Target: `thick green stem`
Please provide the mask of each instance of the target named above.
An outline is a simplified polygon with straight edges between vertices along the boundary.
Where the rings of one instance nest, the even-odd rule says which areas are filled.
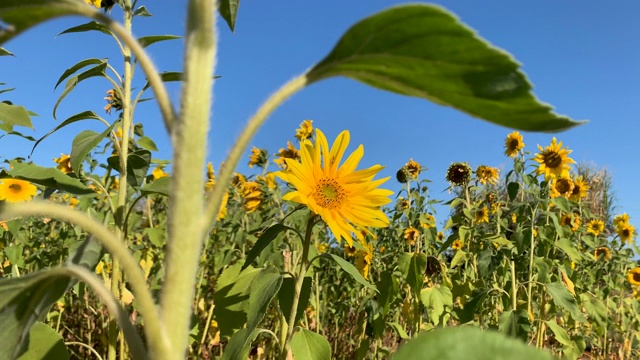
[[[174,141],[174,170],[168,215],[168,250],[165,267],[167,271],[161,301],[161,317],[166,327],[172,329],[171,348],[167,353],[155,354],[159,359],[184,359],[187,350],[193,299],[201,249],[207,232],[202,225],[204,202],[204,187],[201,178],[205,164],[212,92],[216,36],[215,28],[216,12],[216,1],[206,0],[190,0],[187,9],[187,23],[182,100],[182,106],[179,120],[174,124],[172,136]]]
[[[534,285],[533,278],[534,274],[533,267],[534,258],[535,242],[535,238],[533,230],[535,225],[535,219],[537,215],[537,210],[538,206],[537,203],[532,212],[531,217],[531,232],[530,243],[529,256],[530,254],[529,260],[528,289],[527,310],[529,313],[533,313],[532,304],[532,297],[533,283]]]
[[[516,311],[517,305],[517,284],[515,267],[515,263],[512,259],[512,261],[510,261],[511,275],[512,287],[511,292],[512,306],[512,310]]]

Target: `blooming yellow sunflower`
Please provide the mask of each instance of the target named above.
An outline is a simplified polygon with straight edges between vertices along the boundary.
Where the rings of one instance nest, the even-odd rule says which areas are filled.
[[[488,214],[489,216],[489,211],[487,206],[486,205],[481,208],[477,209],[475,215],[475,220],[477,224],[479,224],[484,223],[489,221]]]
[[[572,151],[562,147],[562,142],[558,142],[554,136],[549,146],[543,148],[538,144],[539,153],[535,155],[534,160],[540,164],[537,170],[538,175],[544,174],[546,179],[564,176],[568,176],[569,164],[575,162],[574,160],[568,157],[568,156]]]
[[[451,246],[453,250],[458,250],[462,249],[463,243],[460,239],[456,239],[452,244]]]
[[[587,232],[592,234],[595,236],[597,236],[603,232],[605,227],[604,222],[600,220],[596,219],[593,219],[588,223],[587,228]]]
[[[635,267],[628,272],[627,277],[628,280],[631,285],[635,286],[639,286],[640,284],[640,267]]]
[[[306,140],[307,139],[312,135],[313,131],[312,120],[304,120],[304,121],[300,123],[300,126],[296,131],[295,137],[300,141]]]
[[[264,176],[257,176],[257,180],[265,184],[266,184],[268,189],[275,189],[277,184],[276,185],[275,177],[274,173],[268,173]]]
[[[275,155],[279,157],[273,161],[281,168],[286,169],[287,164],[285,159],[289,159],[298,160],[300,157],[300,153],[289,140],[287,143],[287,148],[280,148],[279,152]]]
[[[54,158],[53,161],[59,165],[55,167],[65,173],[71,173],[72,171],[71,165],[70,162],[70,155],[66,154],[60,154],[62,155],[58,158]]]
[[[84,0],[86,4],[92,5],[98,8],[100,8],[102,0]]]
[[[159,166],[160,167],[157,167],[153,170],[151,175],[152,175],[154,181],[164,177],[168,177],[169,175],[169,174],[163,171],[163,167]]]
[[[480,165],[476,170],[476,176],[479,182],[484,185],[488,182],[489,183],[494,185],[497,183],[499,176],[499,171],[497,168],[484,165]]]
[[[523,142],[523,137],[520,133],[516,131],[509,134],[508,135],[505,141],[505,154],[509,157],[513,158],[517,155],[520,150],[524,148],[525,144]]]
[[[261,168],[262,168],[267,164],[268,158],[267,151],[263,149],[258,148],[254,146],[251,150],[251,155],[249,156],[250,160],[248,164],[251,169],[253,166],[257,166]]]
[[[613,220],[613,222],[614,228],[618,229],[624,225],[627,225],[629,222],[629,216],[627,213],[623,213],[623,214],[616,215]]]
[[[246,181],[246,177],[243,175],[239,173],[235,173],[231,181],[231,183],[234,187],[238,188],[242,188],[243,185]]]
[[[377,227],[387,227],[390,221],[380,207],[392,201],[389,197],[393,192],[389,190],[378,188],[382,183],[386,182],[388,178],[373,180],[374,176],[384,167],[377,165],[356,172],[356,168],[364,153],[362,144],[350,155],[343,164],[339,165],[349,143],[350,135],[346,130],[340,133],[330,149],[326,137],[320,130],[316,128],[315,146],[308,139],[301,143],[301,162],[286,158],[287,171],[278,171],[275,175],[294,186],[295,190],[284,195],[283,199],[306,205],[314,213],[320,216],[338,240],[342,238],[351,244],[351,233],[357,233],[356,228]]]
[[[598,261],[602,256],[605,260],[609,260],[611,258],[611,254],[610,250],[606,247],[599,247],[594,250],[594,256]]]
[[[633,239],[635,230],[635,227],[630,224],[627,223],[617,228],[617,233],[619,236],[622,242],[632,243]]]
[[[251,213],[257,210],[262,202],[262,192],[259,187],[258,183],[252,181],[248,182],[244,182],[241,188],[243,199],[244,207],[247,212]]]
[[[79,200],[77,198],[73,197],[72,196],[69,200],[69,206],[72,208],[76,207],[79,203]]]
[[[368,278],[370,267],[373,261],[373,247],[369,244],[364,244],[363,246],[364,250],[359,250],[356,256],[355,265],[358,270],[362,276],[366,279]]]
[[[417,240],[419,239],[420,235],[419,231],[415,228],[411,227],[404,230],[404,237],[406,241],[409,246],[413,246],[415,245]]]
[[[435,217],[431,214],[427,213],[422,216],[421,215],[421,219],[420,223],[422,227],[423,228],[428,229],[434,227],[435,227]]]
[[[574,183],[570,177],[566,176],[567,177],[559,177],[551,180],[550,185],[551,186],[550,195],[551,198],[555,198],[561,196],[568,198],[572,193],[575,187]]]
[[[1,180],[0,181],[0,199],[5,201],[11,203],[23,202],[31,200],[35,195],[36,197],[37,188],[36,186],[27,181],[15,179],[6,178]]]
[[[569,199],[576,202],[586,197],[589,189],[589,185],[584,181],[583,176],[579,176],[579,177],[573,179],[574,187],[570,196],[569,195]]]
[[[421,165],[412,159],[411,159],[405,164],[404,168],[409,176],[413,180],[417,179],[421,171]]]
[[[563,226],[565,225],[570,227],[572,231],[577,231],[581,223],[581,221],[580,217],[576,214],[566,214],[562,216],[560,220],[560,224]]]

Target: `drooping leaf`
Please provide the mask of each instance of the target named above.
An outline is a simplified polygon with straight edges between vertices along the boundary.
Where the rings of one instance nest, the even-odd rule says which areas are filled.
[[[162,195],[168,197],[171,189],[171,177],[163,177],[150,183],[144,185],[140,190],[142,194],[146,195],[153,194],[157,194]]]
[[[514,200],[519,190],[519,186],[520,187],[519,183],[514,182],[510,182],[507,187],[508,191],[509,200],[512,201]]]
[[[486,360],[510,360],[515,359],[538,360],[549,360],[553,359],[550,353],[544,350],[529,346],[518,340],[507,337],[495,331],[484,331],[475,327],[467,326],[463,327],[453,327],[427,332],[422,334],[402,345],[394,355],[392,360],[413,360],[418,358],[422,360],[454,360],[463,359]]]
[[[250,267],[241,271],[241,263],[236,263],[223,271],[216,283],[214,297],[215,308],[214,309],[214,316],[219,325],[221,336],[230,336],[237,330],[243,327],[247,319],[247,309],[249,302],[252,281],[260,274],[261,270]]]
[[[89,58],[91,59],[86,59],[79,62],[67,69],[65,71],[58,80],[58,81],[54,87],[56,90],[60,83],[61,83],[70,76],[79,70],[90,65],[102,64],[106,62],[106,59]]]
[[[154,15],[150,13],[149,13],[145,6],[140,6],[134,11],[133,15],[135,16],[150,17]]]
[[[55,168],[47,168],[41,167],[32,163],[22,163],[14,162],[12,164],[13,168],[6,172],[12,177],[28,181],[72,194],[77,195],[92,194],[96,192],[89,188],[77,179],[67,175]]]
[[[0,47],[0,56],[15,56],[15,55],[4,48]]]
[[[519,339],[525,342],[527,341],[531,325],[526,311],[521,309],[517,310],[510,309],[510,310],[503,312],[500,316],[499,331],[506,335],[506,336]]]
[[[352,276],[354,280],[359,283],[370,289],[376,290],[376,288],[363,277],[354,265],[345,260],[341,257],[333,254],[323,254],[322,257],[332,259],[345,271]]]
[[[69,276],[52,275],[49,271],[44,270],[16,278],[0,279],[0,331],[0,345],[1,353],[9,358],[16,358],[26,351],[29,342],[29,332],[34,322],[43,320],[49,309],[76,281]],[[68,260],[69,263],[80,265],[92,270],[97,264],[101,255],[101,247],[97,242],[90,238],[84,242]]]
[[[231,31],[234,32],[235,28],[236,19],[239,6],[240,0],[220,0],[219,3],[219,7],[218,11],[228,25]]]
[[[326,338],[319,334],[303,328],[301,328],[293,337],[291,340],[291,347],[294,359],[299,360],[331,360],[331,348],[329,343]]]
[[[23,106],[13,105],[8,104],[0,101],[0,121],[11,126],[22,126],[27,127],[33,129],[33,127],[29,113]]]
[[[568,238],[563,237],[554,243],[557,248],[561,249],[572,261],[577,262],[581,261],[582,255],[574,245]]]
[[[556,282],[545,285],[547,292],[553,299],[556,305],[570,312],[570,313],[574,320],[578,321],[587,322],[587,320],[584,316],[580,311],[575,298],[564,285],[560,282]]]
[[[295,279],[288,277],[283,279],[278,295],[278,301],[280,309],[285,318],[288,323],[293,306],[294,291],[295,285]],[[306,276],[303,281],[298,303],[295,321],[297,322],[302,316],[309,302],[311,291],[312,280],[310,276]]]
[[[115,36],[107,26],[101,23],[95,21],[91,21],[91,22],[70,28],[65,30],[57,35],[58,36],[65,34],[72,33],[81,32],[96,31],[115,37]]]
[[[45,21],[58,17],[69,15],[80,14],[79,10],[87,5],[76,0],[58,0],[54,1],[46,0],[2,0],[0,3],[0,17],[5,25],[0,25],[0,45],[33,26]]]
[[[282,232],[288,230],[295,230],[291,228],[282,224],[275,224],[263,232],[249,252],[247,253],[246,258],[244,262],[243,269],[249,266],[272,241]]]
[[[65,97],[81,82],[89,78],[96,77],[105,77],[106,75],[105,71],[107,67],[106,61],[103,61],[102,63],[91,68],[79,74],[68,79],[65,85],[65,88],[60,96],[54,105],[53,114],[54,119],[57,119],[57,109],[60,104]]]
[[[177,39],[181,38],[180,36],[170,35],[153,35],[151,36],[147,36],[138,38],[138,42],[140,43],[142,47],[146,47],[154,43],[164,41]]]
[[[26,351],[16,360],[65,360],[70,358],[62,336],[49,326],[41,322],[36,322],[31,328],[29,334],[29,343]]]
[[[22,134],[22,133],[15,131],[11,131],[6,133],[7,136],[11,135],[20,137],[25,139],[29,141],[35,142],[37,140],[31,136]],[[0,137],[2,137],[1,135]]]
[[[503,126],[530,131],[561,131],[580,124],[566,117],[555,114],[550,106],[539,102],[531,92],[532,87],[525,75],[519,69],[519,65],[510,55],[486,42],[449,12],[438,6],[425,4],[410,4],[393,7],[368,17],[351,27],[342,37],[328,56],[310,70],[307,76],[309,83],[336,76],[344,76],[378,88],[409,96],[424,98],[440,104],[450,106],[474,116]]]
[[[101,121],[106,123],[107,122],[92,111],[85,111],[80,113],[79,113],[70,117],[57,126],[42,137],[36,141],[31,151],[30,156],[32,155],[35,149],[39,144],[43,140],[57,131],[66,126],[73,123],[84,120],[89,120],[91,119]]]
[[[77,177],[79,176],[82,162],[92,149],[93,149],[105,138],[118,122],[116,121],[101,133],[99,133],[89,130],[83,131],[75,137],[72,143],[72,149],[70,155],[70,164]]]
[[[130,186],[137,187],[142,186],[143,183],[149,169],[152,157],[150,152],[147,150],[139,149],[129,153],[127,160],[127,181]],[[115,154],[107,159],[108,164],[118,172],[122,172],[121,169],[119,157]]]

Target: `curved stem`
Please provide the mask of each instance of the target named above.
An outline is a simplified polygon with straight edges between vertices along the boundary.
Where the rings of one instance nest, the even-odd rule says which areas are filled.
[[[207,204],[205,215],[202,219],[205,232],[210,232],[218,218],[212,214],[217,214],[221,206],[223,195],[238,163],[249,143],[259,129],[273,111],[291,96],[303,88],[308,84],[306,73],[291,80],[284,85],[269,98],[257,111],[249,121],[236,141],[234,146],[224,162],[219,178],[212,192],[212,195]]]
[[[18,205],[6,204],[2,210],[0,218],[9,219],[14,217],[41,216],[53,218],[69,222],[82,228],[90,234],[105,247],[108,252],[122,264],[123,271],[127,275],[145,322],[145,331],[150,348],[168,352],[169,337],[165,328],[162,324],[151,294],[149,290],[142,270],[125,245],[111,230],[82,212],[71,210],[65,205],[34,201]]]
[[[81,342],[64,342],[65,346],[73,345],[77,345],[88,349],[93,355],[95,355],[98,360],[103,360],[103,359],[99,353],[92,347],[88,345]]]

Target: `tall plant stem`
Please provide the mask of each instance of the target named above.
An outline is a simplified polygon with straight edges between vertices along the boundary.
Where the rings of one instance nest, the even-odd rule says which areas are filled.
[[[206,154],[216,50],[216,40],[217,34],[215,28],[217,2],[210,0],[189,0],[187,10],[187,27],[185,39],[184,72],[180,117],[173,127],[172,136],[174,143],[174,170],[168,215],[168,250],[165,266],[167,270],[164,287],[161,296],[161,317],[165,326],[173,331],[170,350],[163,354],[153,353],[158,359],[184,359],[187,350],[193,299],[200,256],[204,240],[207,233],[202,225],[204,202],[204,189],[203,182],[193,180],[202,178]]]
[[[527,310],[529,313],[533,313],[532,305],[532,301],[533,293],[532,295],[534,281],[533,280],[534,273],[533,268],[534,257],[535,243],[535,238],[533,230],[535,225],[535,219],[537,215],[538,204],[537,203],[532,212],[531,217],[531,229],[530,245],[529,254],[528,283],[528,289]]]

